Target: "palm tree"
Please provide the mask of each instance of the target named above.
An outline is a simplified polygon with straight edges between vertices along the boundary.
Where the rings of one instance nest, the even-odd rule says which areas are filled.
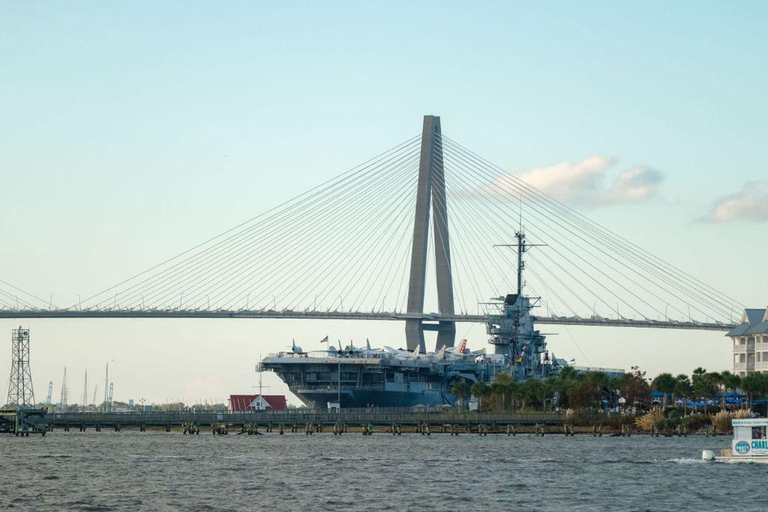
[[[676,377],[676,382],[674,388],[674,393],[679,396],[680,396],[683,402],[684,410],[687,413],[687,407],[685,402],[686,398],[691,394],[692,388],[691,383],[687,375],[681,374]]]
[[[652,381],[651,385],[652,389],[658,392],[664,393],[663,403],[663,407],[667,407],[667,395],[672,395],[673,401],[674,403],[674,394],[677,381],[675,377],[669,373],[661,373]]]
[[[506,392],[506,384],[501,383],[497,381],[491,383],[490,388],[490,393],[493,398],[494,403],[496,410],[503,410],[505,404]]]
[[[572,366],[566,366],[561,369],[560,373],[560,377],[563,381],[567,382],[575,378],[580,374]]]
[[[748,399],[750,404],[752,403],[753,395],[758,392],[760,388],[760,384],[758,374],[752,374],[745,376],[742,380],[742,388],[748,395]]]
[[[489,386],[485,382],[479,381],[471,385],[471,394],[478,398],[478,412],[480,412],[482,408],[482,398],[488,395],[490,391]]]
[[[715,395],[717,391],[717,386],[712,374],[707,373],[705,369],[700,367],[694,370],[691,381],[692,383],[693,390],[697,398],[702,400],[704,404],[704,414],[707,415],[707,406],[709,399]]]
[[[506,408],[506,400],[507,396],[511,396],[513,393],[514,381],[511,375],[507,373],[501,373],[496,376],[492,385],[492,393],[501,397],[501,408],[502,410]]]
[[[726,390],[731,390],[735,394],[737,390],[741,385],[741,377],[728,371],[721,372],[721,374]]]
[[[749,402],[752,403],[754,394],[760,397],[764,396],[768,390],[768,375],[761,373],[753,373],[743,377],[741,384],[743,390],[749,394]]]
[[[721,406],[724,410],[725,406],[726,380],[723,374],[727,372],[713,372],[709,374],[710,378],[714,383],[717,387],[719,392],[721,395]]]
[[[540,381],[534,379],[530,379],[525,381],[521,384],[519,388],[519,392],[523,400],[523,407],[524,409],[527,402],[533,402],[541,397],[543,387]]]
[[[454,384],[452,391],[459,401],[461,405],[461,408],[464,408],[464,398],[470,395],[471,391],[471,386],[465,381],[463,380]]]

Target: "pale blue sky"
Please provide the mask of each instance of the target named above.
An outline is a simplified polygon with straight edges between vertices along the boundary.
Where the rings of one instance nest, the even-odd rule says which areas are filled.
[[[619,170],[642,164],[660,172],[664,178],[655,197],[644,202],[586,209],[593,218],[753,307],[766,306],[766,222],[702,222],[719,198],[738,193],[747,183],[766,179],[768,5],[763,2],[389,2],[304,3],[206,2],[3,2],[0,6],[0,278],[66,305],[135,273],[419,133],[422,114],[440,114],[446,134],[508,170],[518,172],[598,155],[620,159]],[[115,357],[117,398],[224,396],[256,384],[250,369],[260,353],[275,350],[296,334],[288,323],[208,324],[198,329],[171,323],[126,322],[117,332],[104,322],[29,322],[42,348],[32,356],[39,393],[49,379],[59,384],[64,363],[74,378],[87,368],[101,372],[102,362]],[[627,367],[638,361],[650,371],[688,371],[698,365],[724,370],[730,361],[727,342],[717,334],[571,330],[594,364]],[[400,326],[324,325],[295,327],[300,333],[363,338],[378,328],[389,343],[398,345]],[[238,367],[210,361],[212,331],[235,347]],[[150,339],[160,331],[169,353],[130,350],[131,340]],[[186,362],[151,387],[136,375],[157,373],[182,359]],[[578,355],[565,333],[552,340]],[[475,346],[483,346],[482,329],[475,328]],[[9,331],[14,322],[2,322],[0,328]]]

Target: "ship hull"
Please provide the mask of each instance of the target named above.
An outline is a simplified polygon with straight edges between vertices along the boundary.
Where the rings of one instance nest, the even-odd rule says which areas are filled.
[[[355,390],[342,390],[340,396],[338,392],[301,389],[291,389],[292,393],[298,397],[305,405],[315,408],[326,408],[328,402],[334,402],[341,398],[341,408],[392,407],[438,406],[455,404],[455,397],[446,393],[426,393],[395,391]]]

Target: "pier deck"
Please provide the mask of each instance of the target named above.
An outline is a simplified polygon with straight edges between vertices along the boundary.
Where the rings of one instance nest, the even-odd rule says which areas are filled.
[[[352,409],[335,412],[307,410],[240,412],[194,411],[145,412],[86,412],[52,413],[47,416],[47,423],[53,428],[76,427],[113,427],[176,427],[191,423],[199,426],[226,425],[237,426],[250,425],[285,425],[300,424],[331,425],[341,422],[351,426],[373,425],[378,426],[388,426],[395,424],[406,426],[416,426],[426,423],[434,425],[449,423],[464,426],[480,424],[515,425],[562,425],[565,421],[564,415],[557,413],[522,414],[510,413],[445,412],[435,409],[415,412],[409,409]]]

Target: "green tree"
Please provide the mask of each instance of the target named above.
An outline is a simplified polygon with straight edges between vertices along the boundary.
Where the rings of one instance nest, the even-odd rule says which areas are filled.
[[[674,399],[675,388],[677,381],[673,375],[669,373],[661,373],[652,380],[651,389],[660,393],[664,393],[663,406],[667,407],[667,395],[672,395],[673,399]]]
[[[726,394],[730,391],[734,393],[740,387],[741,383],[741,377],[728,371],[724,371],[720,373],[726,393]]]
[[[600,396],[599,392],[588,380],[584,379],[584,380],[572,382],[568,390],[569,402],[569,407],[576,409],[582,409],[594,407]]]
[[[687,398],[691,395],[692,391],[692,387],[691,382],[688,376],[684,374],[681,374],[676,377],[675,394],[682,398],[684,410],[688,410],[685,402]]]
[[[566,366],[561,369],[559,377],[565,382],[575,379],[580,373],[574,368],[570,366]]]
[[[609,378],[605,373],[597,371],[588,372],[584,375],[584,379],[590,383],[593,387],[600,388],[606,387],[609,383]]]
[[[755,396],[762,397],[768,392],[768,375],[756,372],[748,375],[741,379],[741,387],[749,396],[750,404]]]
[[[523,382],[520,386],[519,393],[523,401],[523,409],[528,403],[533,407],[537,401],[541,401],[544,389],[542,383],[538,380],[534,379],[530,379]]]
[[[710,380],[715,384],[716,388],[716,395],[720,395],[721,399],[721,407],[725,408],[725,398],[726,388],[725,379],[722,373],[718,372],[710,372],[709,375]]]
[[[462,408],[466,407],[463,399],[471,395],[471,386],[464,380],[454,383],[452,391],[459,401]]]
[[[504,410],[506,407],[506,402],[508,397],[512,396],[513,393],[514,383],[512,376],[507,373],[499,373],[495,378],[491,386],[491,394],[493,397],[497,410]]]
[[[544,384],[547,395],[551,400],[552,408],[555,404],[554,399],[556,393],[558,396],[558,407],[563,408],[567,403],[567,385],[560,376],[551,376],[546,379]]]
[[[635,406],[648,400],[650,396],[650,386],[645,377],[645,372],[641,371],[638,366],[633,366],[629,372],[621,376],[619,383],[619,389],[621,393],[626,400],[627,405]]]
[[[474,383],[471,387],[471,394],[478,399],[478,412],[482,410],[483,398],[489,395],[490,389],[488,385],[485,382],[479,381]]]
[[[568,384],[566,392],[568,396],[568,406],[576,409],[595,408],[599,407],[604,393],[611,393],[610,385],[611,381],[605,373],[601,372],[587,372],[579,377],[572,379]]]
[[[704,413],[707,413],[707,402],[717,394],[717,386],[714,375],[707,373],[705,369],[700,367],[693,371],[691,382],[692,388],[696,398],[702,400],[704,403]]]

